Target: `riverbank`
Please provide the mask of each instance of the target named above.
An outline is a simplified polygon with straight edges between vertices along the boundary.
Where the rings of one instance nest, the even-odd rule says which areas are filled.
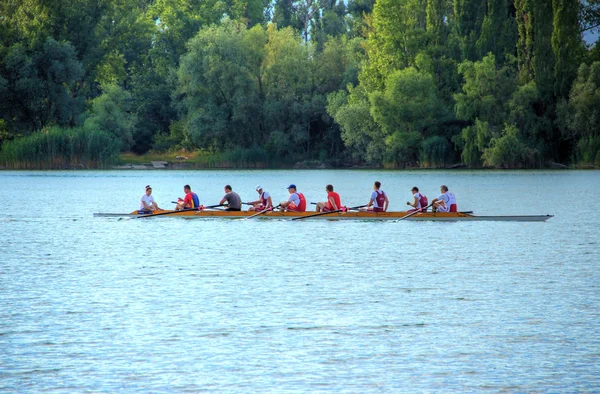
[[[376,166],[340,160],[302,160],[298,161],[290,160],[273,160],[266,162],[236,162],[223,158],[223,154],[216,154],[198,151],[194,152],[164,153],[163,154],[151,153],[140,155],[131,153],[122,153],[119,158],[120,162],[111,169],[136,170],[165,169],[176,170],[205,169],[389,169],[424,170],[473,169],[462,163],[456,163],[438,167],[409,166],[400,168],[391,164]],[[599,169],[592,164],[567,165],[548,161],[541,169]],[[489,167],[480,169],[486,170],[498,168]]]
[[[216,153],[199,150],[193,152],[149,153],[138,155],[130,152],[118,154],[111,163],[98,161],[66,160],[40,160],[29,162],[17,162],[18,166],[10,163],[0,163],[0,170],[71,170],[94,169],[131,170],[184,170],[207,169],[317,169],[321,170],[332,169],[344,169],[429,170],[462,169],[473,169],[462,163],[455,163],[437,167],[429,167],[413,166],[399,167],[390,163],[378,166],[336,159],[330,160],[304,160],[295,158],[258,160],[253,158],[234,155],[230,152]],[[599,169],[600,166],[592,164],[566,164],[551,162],[546,162],[540,169],[569,169],[573,170],[586,169]],[[486,167],[478,169],[486,170],[499,168]]]
[[[347,168],[368,168],[373,169],[381,167],[361,165],[336,160],[323,161],[317,160],[301,160],[285,159],[263,161],[245,160],[242,158],[231,158],[229,154],[216,153],[212,153],[201,151],[194,152],[160,153],[149,153],[142,155],[136,155],[132,153],[122,153],[119,157],[120,164],[111,167],[114,169],[136,170],[153,169],[189,170],[190,169],[324,169]]]

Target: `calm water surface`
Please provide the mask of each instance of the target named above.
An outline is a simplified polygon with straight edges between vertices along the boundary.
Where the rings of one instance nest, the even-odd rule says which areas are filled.
[[[208,391],[231,392],[347,391],[351,392],[564,391],[600,392],[600,209],[600,171],[525,172],[249,171],[3,172],[0,178],[0,392],[187,392]],[[275,203],[286,199],[288,183],[296,183],[309,201],[323,201],[325,184],[333,183],[347,206],[367,203],[373,180],[380,180],[389,196],[392,210],[405,210],[411,187],[417,185],[432,199],[443,182],[456,193],[460,209],[483,214],[555,214],[548,223],[478,223],[293,221],[244,220],[128,219],[92,218],[92,212],[128,212],[136,209],[146,184],[152,184],[158,204],[169,208],[188,182],[206,205],[218,203],[227,182],[247,200],[255,197],[254,187],[258,182],[273,194]]]

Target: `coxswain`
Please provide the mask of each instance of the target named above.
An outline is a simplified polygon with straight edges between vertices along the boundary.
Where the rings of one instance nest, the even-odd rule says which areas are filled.
[[[366,207],[360,209],[361,211],[380,212],[386,212],[389,205],[389,201],[387,196],[384,191],[380,190],[381,182],[375,180],[373,188],[374,190],[371,194],[370,200]]]
[[[270,195],[268,192],[264,191],[261,185],[257,185],[255,189],[258,193],[259,199],[255,201],[249,202],[246,204],[253,205],[247,211],[262,211],[267,210],[272,208],[272,200]]]
[[[219,203],[221,206],[226,202],[228,203],[227,207],[224,211],[241,211],[241,199],[238,193],[232,191],[232,188],[229,184],[224,187],[225,194],[226,193]]]
[[[287,189],[290,195],[287,201],[281,202],[280,205],[284,210],[288,211],[301,212],[305,212],[306,208],[306,202],[305,198],[303,194],[297,191],[295,184],[290,184]]]
[[[457,206],[456,199],[454,193],[448,191],[448,187],[445,185],[440,186],[441,195],[436,198],[432,200],[432,206],[434,212],[457,212]]]
[[[327,198],[327,202],[318,202],[316,206],[316,212],[329,212],[336,211],[342,209],[339,193],[334,192],[334,187],[330,184],[326,185]]]
[[[141,196],[141,201],[139,211],[152,212],[160,210],[152,195],[152,189],[150,185],[145,186],[145,194]]]
[[[411,209],[407,212],[412,212],[417,211],[423,209],[423,211],[426,211],[428,206],[428,201],[427,197],[423,194],[419,192],[419,188],[415,186],[411,190],[414,200],[411,204],[411,202],[407,202],[406,204],[413,207],[413,209]]]
[[[196,193],[192,192],[190,185],[185,185],[183,189],[185,193],[184,199],[178,198],[178,202],[175,209],[178,211],[186,209],[199,209],[200,207],[199,199]]]

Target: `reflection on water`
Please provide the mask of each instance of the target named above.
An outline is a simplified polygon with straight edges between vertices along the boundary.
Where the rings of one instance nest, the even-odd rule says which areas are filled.
[[[0,172],[0,200],[4,208],[0,218],[0,391],[125,392],[239,391],[339,391],[372,392],[409,391],[599,391],[600,387],[600,259],[598,235],[599,212],[582,202],[595,201],[600,193],[600,172],[340,171],[193,171],[91,172]],[[403,210],[414,185],[433,198],[442,183],[457,194],[459,208],[482,214],[555,214],[547,223],[471,223],[212,220],[208,221],[167,218],[149,220],[92,218],[92,212],[127,212],[136,209],[145,184],[152,184],[156,200],[164,207],[183,193],[182,186],[188,182],[206,205],[221,199],[223,185],[229,182],[244,200],[255,199],[254,185],[261,183],[277,202],[287,198],[286,186],[295,182],[310,202],[325,200],[324,184],[333,183],[346,205],[359,205],[367,202],[373,180],[381,180],[395,210]]]

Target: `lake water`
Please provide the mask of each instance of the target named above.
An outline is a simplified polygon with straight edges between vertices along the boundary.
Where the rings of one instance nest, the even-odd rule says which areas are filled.
[[[338,391],[357,392],[427,392],[486,391],[551,392],[600,391],[600,172],[596,171],[285,171],[148,171],[0,172],[0,391],[35,392],[290,392]],[[128,212],[136,210],[145,185],[151,184],[160,206],[172,208],[170,201],[183,196],[182,185],[189,183],[205,205],[218,203],[228,182],[246,200],[255,198],[254,185],[261,183],[277,203],[287,198],[286,186],[294,182],[310,201],[324,201],[326,183],[332,183],[347,206],[367,203],[373,180],[380,180],[391,201],[391,210],[405,210],[411,187],[417,185],[432,200],[443,183],[456,193],[459,209],[482,214],[554,214],[546,223],[476,222],[399,222],[240,220],[133,219],[93,218],[93,212]]]

